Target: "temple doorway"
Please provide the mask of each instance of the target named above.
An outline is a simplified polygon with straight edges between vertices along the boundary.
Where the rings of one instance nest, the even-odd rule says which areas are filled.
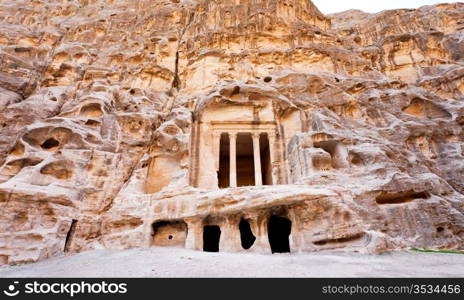
[[[250,186],[255,186],[255,176],[253,152],[253,142],[251,134],[238,134],[237,139],[237,187]]]
[[[272,253],[290,253],[289,236],[291,232],[291,221],[284,217],[279,217],[274,215],[270,217],[268,225],[268,234],[269,242],[271,247]]]
[[[219,252],[219,247],[221,232],[220,227],[216,225],[208,225],[203,227],[203,250],[206,252]]]
[[[219,188],[228,188],[230,185],[230,161],[229,157],[230,149],[230,142],[229,137],[227,133],[222,133],[220,139],[219,164],[218,181]]]

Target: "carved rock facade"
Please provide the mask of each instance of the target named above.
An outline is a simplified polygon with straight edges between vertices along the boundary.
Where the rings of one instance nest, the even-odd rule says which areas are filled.
[[[1,0],[0,9],[0,265],[34,261],[62,253],[104,248],[121,249],[157,246],[184,247],[206,251],[307,252],[337,249],[373,253],[410,247],[464,249],[464,5],[460,3],[429,6],[414,10],[393,10],[370,15],[356,10],[324,17],[309,0],[115,0],[110,2],[101,0]]]

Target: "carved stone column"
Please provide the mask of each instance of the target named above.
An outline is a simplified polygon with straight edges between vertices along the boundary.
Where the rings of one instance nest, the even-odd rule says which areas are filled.
[[[269,217],[267,214],[259,214],[249,214],[248,217],[253,234],[256,238],[255,242],[249,250],[250,252],[263,253],[272,253],[269,242],[267,226]]]
[[[237,187],[237,182],[236,161],[236,143],[237,133],[233,132],[234,133],[229,133],[230,149],[230,177],[229,175],[230,181],[230,187]]]
[[[237,252],[242,250],[239,226],[240,220],[240,216],[235,215],[226,217],[224,222],[221,226],[220,250],[220,252]]]
[[[253,140],[254,160],[255,182],[256,187],[257,186],[262,186],[262,178],[261,165],[260,144],[260,133],[253,133],[252,138],[253,136]]]
[[[219,171],[220,165],[220,147],[221,133],[219,132],[213,132],[212,137],[213,135],[213,151],[215,158],[215,167],[216,171]]]
[[[195,250],[202,250],[203,246],[203,231],[202,220],[198,218],[187,218],[184,220],[187,224],[187,235],[185,244],[185,248]]]

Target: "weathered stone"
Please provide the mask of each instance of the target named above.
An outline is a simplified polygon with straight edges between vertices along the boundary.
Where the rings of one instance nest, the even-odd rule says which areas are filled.
[[[109,4],[102,0],[0,1],[0,265],[40,260],[66,251],[75,252],[101,248],[124,249],[135,247],[170,246],[210,251],[309,252],[335,249],[374,253],[410,247],[464,249],[464,3],[431,5],[414,10],[394,10],[373,14],[351,11],[325,16],[308,0],[201,0],[189,1],[117,0]]]

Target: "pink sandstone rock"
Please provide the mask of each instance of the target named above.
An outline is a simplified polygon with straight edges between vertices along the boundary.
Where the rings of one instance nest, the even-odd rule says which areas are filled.
[[[412,247],[440,249],[464,249],[464,3],[431,5],[414,10],[395,10],[372,14],[354,11],[325,16],[308,0],[117,0],[109,2],[101,0],[0,0],[0,264],[13,264],[40,260],[65,252],[159,246],[182,247],[207,251],[254,252],[311,252],[333,250],[375,253]]]

